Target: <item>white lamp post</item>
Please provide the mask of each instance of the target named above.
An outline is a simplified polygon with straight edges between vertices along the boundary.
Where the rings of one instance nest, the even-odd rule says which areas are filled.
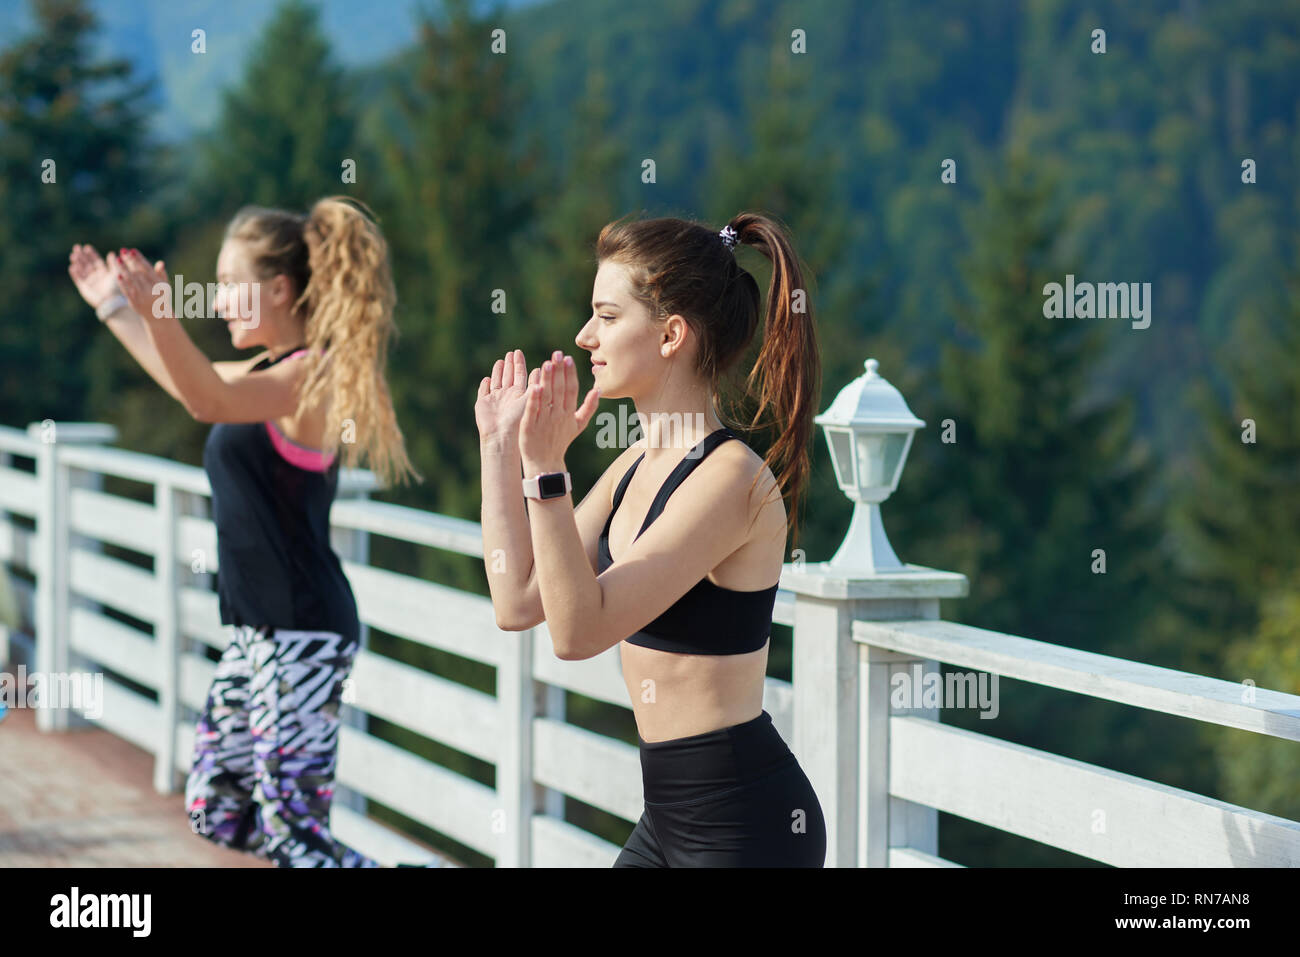
[[[826,565],[826,570],[847,577],[869,576],[882,572],[907,572],[911,567],[900,562],[887,539],[878,506],[896,489],[915,431],[926,424],[912,413],[898,390],[877,373],[878,361],[871,357],[864,362],[866,372],[842,389],[827,411],[813,419],[824,429],[839,487],[855,504],[851,525],[838,551]]]

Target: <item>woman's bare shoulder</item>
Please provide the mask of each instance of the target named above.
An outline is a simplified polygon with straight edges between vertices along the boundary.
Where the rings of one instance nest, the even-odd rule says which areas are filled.
[[[774,475],[761,455],[743,441],[729,441],[721,444],[714,451],[711,457],[719,457],[719,478],[727,483],[737,493],[748,495],[750,517],[767,528],[785,527],[786,512],[779,486]]]
[[[239,378],[247,374],[257,362],[269,355],[269,350],[263,350],[256,355],[235,360],[211,362],[212,367],[224,381],[229,382]]]

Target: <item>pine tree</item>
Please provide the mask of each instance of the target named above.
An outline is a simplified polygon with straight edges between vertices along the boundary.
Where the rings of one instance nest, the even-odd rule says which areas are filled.
[[[1107,401],[1088,393],[1102,346],[1097,319],[1047,319],[1043,314],[1045,284],[1064,281],[1067,271],[1053,245],[1063,225],[1051,202],[1054,188],[1020,153],[1012,153],[1001,176],[986,187],[983,204],[967,220],[971,254],[962,267],[968,299],[953,306],[959,337],[942,345],[939,378],[941,393],[930,409],[932,434],[913,443],[917,461],[894,509],[927,509],[936,532],[912,560],[967,574],[971,595],[944,607],[944,618],[1051,643],[1139,660],[1151,660],[1158,652],[1143,645],[1143,627],[1157,603],[1166,572],[1158,528],[1146,495],[1153,473],[1133,437],[1131,404]],[[1158,737],[1135,733],[1141,716],[1106,703],[1024,683],[1003,681],[1000,720],[991,723],[963,710],[945,713],[944,721],[1105,766],[1153,776],[1152,765],[1140,763]],[[944,840],[980,862],[1046,862],[1055,858],[998,840],[991,846],[965,825],[957,825]],[[955,443],[942,444],[946,418],[955,424]],[[1172,756],[1178,741],[1157,744]]]
[[[150,181],[153,150],[143,148],[147,84],[132,83],[127,61],[94,61],[89,50],[98,21],[80,0],[40,0],[32,5],[36,30],[0,55],[0,242],[0,352],[5,366],[0,376],[0,422],[19,426],[42,419],[108,418],[103,409],[86,405],[89,397],[105,393],[95,385],[113,378],[112,354],[100,347],[102,329],[68,278],[68,258],[74,243],[122,244],[121,231]]]
[[[1241,682],[1252,681],[1254,688],[1300,695],[1300,568],[1293,568],[1282,580],[1270,585],[1259,599],[1257,628],[1244,638],[1229,642],[1224,656],[1223,677]],[[1216,727],[1211,734],[1223,783],[1221,798],[1263,812],[1300,821],[1300,793],[1294,785],[1300,773],[1300,754],[1293,740]]]
[[[1043,314],[1045,285],[1066,280],[1052,246],[1062,224],[1051,208],[1052,183],[1038,181],[1023,155],[1013,153],[1003,179],[989,187],[984,206],[968,222],[972,254],[962,270],[970,298],[955,308],[960,338],[942,345],[939,381],[956,427],[956,443],[940,446],[950,483],[956,475],[966,492],[944,496],[956,512],[947,519],[957,551],[972,570],[972,596],[961,603],[964,615],[984,626],[1088,650],[1123,649],[1131,635],[1132,596],[1149,582],[1155,569],[1148,555],[1160,538],[1144,494],[1152,473],[1141,446],[1133,446],[1132,409],[1128,401],[1109,403],[1090,393],[1102,346],[1100,319],[1047,319]],[[1105,550],[1105,574],[1094,574],[1094,549]]]
[[[344,163],[353,156],[356,121],[345,72],[333,62],[329,42],[321,31],[317,9],[299,0],[284,0],[248,55],[240,84],[224,92],[221,115],[214,132],[205,138],[208,163],[198,184],[206,199],[205,206],[228,216],[245,203],[304,210],[324,195],[361,193],[377,179],[377,171],[356,168],[356,185],[344,180]]]
[[[527,283],[519,274],[519,247],[534,218],[537,164],[531,149],[517,147],[511,134],[517,122],[518,94],[507,73],[508,56],[492,53],[489,24],[472,16],[464,0],[452,0],[438,21],[425,14],[418,27],[419,52],[412,81],[396,90],[403,122],[383,145],[386,205],[399,294],[398,323],[401,335],[391,363],[394,395],[407,428],[408,449],[426,481],[401,493],[402,502],[471,520],[477,518],[480,496],[479,454],[473,407],[479,381],[513,343],[502,342],[503,317],[525,312]],[[428,566],[423,573],[461,587],[484,588],[481,565],[449,571]],[[440,556],[421,556],[434,563]]]
[[[1182,556],[1187,585],[1184,603],[1200,632],[1213,642],[1207,672],[1231,681],[1250,681],[1258,688],[1300,695],[1300,502],[1295,494],[1300,484],[1300,261],[1290,277],[1289,294],[1271,308],[1265,297],[1244,299],[1234,320],[1232,345],[1223,352],[1229,395],[1226,404],[1208,383],[1197,383],[1191,393],[1204,425],[1188,487],[1177,508],[1187,546]],[[1300,764],[1293,741],[1215,727],[1203,732],[1215,749],[1225,800],[1294,819],[1300,816],[1294,781]]]
[[[1298,270],[1289,306],[1275,311],[1253,303],[1236,317],[1234,343],[1223,352],[1230,392],[1228,404],[1219,399],[1210,383],[1198,382],[1191,387],[1193,404],[1200,410],[1204,424],[1197,460],[1179,510],[1187,547],[1184,558],[1185,571],[1195,583],[1198,612],[1223,641],[1235,640],[1256,627],[1259,601],[1269,589],[1280,586],[1300,562],[1300,506],[1295,495],[1300,483],[1300,274]]]

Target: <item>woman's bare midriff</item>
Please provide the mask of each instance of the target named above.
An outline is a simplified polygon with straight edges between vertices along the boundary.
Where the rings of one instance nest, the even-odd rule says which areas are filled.
[[[668,652],[620,641],[619,646],[622,671],[641,738],[650,743],[703,733],[749,721],[761,713],[770,637],[761,649],[743,654],[708,655]],[[750,543],[737,550],[706,577],[718,587],[752,591],[759,566],[770,561],[770,555],[763,555],[761,543]]]
[[[628,690],[639,734],[647,743],[703,733],[751,720],[761,714],[764,683],[770,640],[758,651],[735,655],[695,655],[667,652],[622,642],[619,647],[623,677]]]

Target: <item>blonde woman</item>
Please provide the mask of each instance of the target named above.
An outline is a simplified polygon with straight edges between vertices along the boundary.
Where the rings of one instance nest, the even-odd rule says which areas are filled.
[[[384,481],[413,475],[384,378],[395,300],[386,242],[367,208],[344,196],[318,200],[308,215],[259,207],[242,208],[228,226],[217,262],[216,309],[237,349],[258,349],[257,355],[239,361],[209,362],[169,308],[167,276],[161,260],[151,268],[137,250],[122,250],[105,261],[89,246],[74,246],[69,270],[79,290],[141,366],[198,421],[212,423],[202,457],[210,482],[219,561],[218,588],[221,622],[231,630],[196,731],[185,802],[195,831],[210,840],[291,867],[375,867],[376,863],[333,839],[328,827],[337,749],[341,687],[359,648],[356,602],[329,539],[329,512],[337,487],[340,454],[350,468],[363,456]]]

